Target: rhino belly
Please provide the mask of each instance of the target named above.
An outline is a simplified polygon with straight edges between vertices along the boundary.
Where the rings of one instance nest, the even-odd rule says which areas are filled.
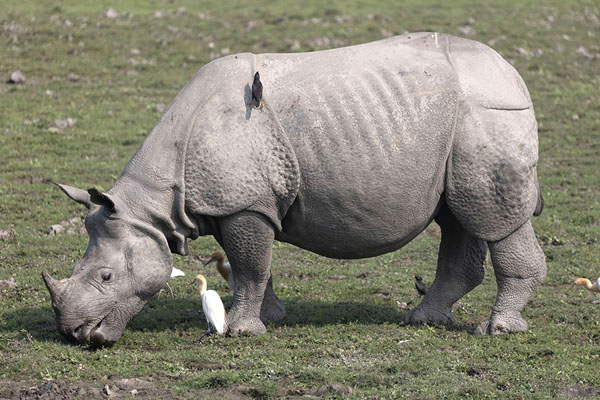
[[[457,101],[457,86],[454,71],[447,65],[443,51],[429,53],[412,53],[412,59],[419,55],[418,63],[402,62],[392,65],[389,57],[384,62],[364,63],[349,71],[334,71],[305,81],[312,83],[301,88],[296,96],[290,95],[295,85],[287,87],[286,98],[292,98],[294,103],[286,104],[284,98],[274,99],[281,107],[278,114],[297,157],[301,175],[300,192],[282,222],[283,230],[276,238],[326,256],[341,258],[358,258],[378,255],[401,247],[421,232],[432,221],[444,189],[444,175],[456,119]]]

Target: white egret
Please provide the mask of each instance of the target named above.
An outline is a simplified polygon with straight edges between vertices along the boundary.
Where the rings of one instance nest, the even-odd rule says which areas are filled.
[[[207,334],[211,334],[216,332],[220,334],[223,334],[225,330],[225,320],[226,318],[225,309],[220,297],[216,291],[212,290],[207,290],[207,284],[206,279],[202,274],[198,274],[195,279],[191,284],[198,283],[199,292],[200,292],[202,300],[202,306],[209,328]]]

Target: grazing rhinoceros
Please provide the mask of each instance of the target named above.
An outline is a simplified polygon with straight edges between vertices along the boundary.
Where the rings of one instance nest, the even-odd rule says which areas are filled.
[[[520,312],[545,277],[546,263],[529,219],[542,210],[542,202],[536,174],[538,156],[536,121],[527,88],[516,71],[494,51],[478,42],[435,33],[415,33],[351,47],[299,54],[237,54],[218,59],[203,67],[172,102],[159,122],[133,156],[115,185],[108,193],[59,185],[70,198],[90,208],[85,224],[91,240],[82,259],[76,264],[71,277],[57,282],[44,272],[60,334],[81,343],[108,344],[118,340],[128,322],[168,280],[172,266],[172,253],[187,254],[186,239],[212,234],[227,253],[234,272],[236,291],[227,319],[229,332],[266,332],[264,322],[284,318],[285,308],[273,292],[270,267],[273,240],[285,241],[330,258],[370,258],[403,247],[435,219],[442,231],[436,279],[421,304],[403,317],[405,323],[450,323],[452,304],[483,281],[486,253],[489,248],[498,283],[498,295],[490,317],[475,332],[492,334],[527,330]],[[264,110],[251,106],[251,83],[257,69],[264,85]]]

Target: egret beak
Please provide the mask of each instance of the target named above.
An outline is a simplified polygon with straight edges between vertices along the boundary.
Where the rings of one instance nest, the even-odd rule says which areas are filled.
[[[567,293],[575,286],[577,285],[574,283],[564,292]]]
[[[188,286],[191,286],[197,283],[198,281],[198,279],[194,279],[192,282],[190,282]]]
[[[205,266],[215,261],[215,257],[210,257],[203,265]]]

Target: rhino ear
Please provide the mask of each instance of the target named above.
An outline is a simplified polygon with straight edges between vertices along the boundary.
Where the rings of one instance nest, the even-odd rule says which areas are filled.
[[[90,194],[84,190],[66,185],[61,184],[52,182],[62,190],[68,197],[77,202],[83,205],[90,209],[92,203],[90,198]]]
[[[110,212],[116,212],[115,202],[106,194],[101,192],[94,188],[90,188],[87,192],[89,195],[92,203],[106,207]]]

